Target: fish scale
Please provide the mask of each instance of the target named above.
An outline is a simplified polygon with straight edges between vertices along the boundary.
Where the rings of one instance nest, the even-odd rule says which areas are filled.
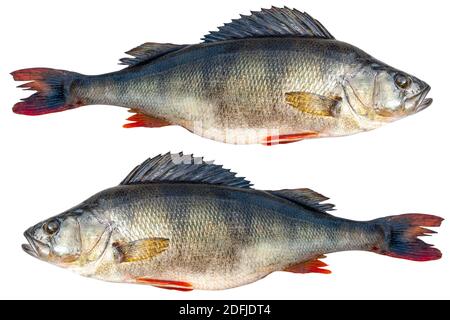
[[[114,97],[108,97],[108,101],[101,101],[106,104],[112,103],[122,105],[128,103],[128,107],[148,108],[146,112],[153,113],[158,117],[162,111],[166,117],[173,112],[188,118],[190,114],[182,115],[186,111],[206,111],[202,104],[195,108],[186,107],[178,102],[184,96],[191,92],[198,101],[207,101],[212,89],[200,70],[205,69],[210,70],[210,77],[221,85],[220,90],[226,91],[221,98],[226,106],[240,108],[242,104],[249,105],[262,109],[269,104],[284,104],[282,83],[291,82],[295,85],[288,89],[294,89],[296,84],[298,89],[321,93],[329,92],[336,85],[336,78],[341,75],[330,73],[335,81],[315,81],[322,76],[323,71],[320,65],[323,59],[316,63],[316,59],[284,51],[271,53],[253,52],[251,46],[248,54],[241,48],[240,57],[228,61],[227,56],[209,57],[214,48],[198,48],[191,58],[198,60],[197,54],[206,57],[198,63],[187,60],[184,65],[173,67],[168,72],[159,72],[152,75],[152,67],[159,70],[158,66],[149,66],[145,73],[148,80],[140,78],[129,80],[130,84],[123,84],[121,78],[117,82],[119,87],[124,85],[138,88],[137,93],[144,89],[144,95],[126,95]],[[104,87],[111,90],[111,85],[108,79],[101,78],[88,84],[98,87],[97,91],[90,89],[87,96],[94,95],[93,100],[102,99]],[[278,48],[283,46],[290,47],[289,39],[261,39],[252,41],[263,43],[254,45],[264,47],[266,51],[269,45]],[[211,65],[228,65],[225,75],[219,75],[216,68],[211,69]],[[133,96],[142,97],[142,100],[133,101]],[[153,82],[157,83],[160,91],[154,89]],[[242,46],[238,43],[231,43],[227,46]],[[168,59],[179,59],[176,55]],[[293,66],[293,71],[289,72],[289,66]],[[118,101],[109,101],[110,98],[118,99]],[[261,63],[271,67],[262,67]],[[217,44],[214,46],[222,46],[225,44]],[[302,43],[297,45],[302,49]],[[164,102],[159,106],[159,100]],[[123,73],[128,77],[130,73]],[[107,80],[107,85],[102,82]],[[170,94],[164,94],[167,90]],[[171,98],[170,93],[175,94]],[[289,73],[293,74],[290,78]]]
[[[328,227],[314,226],[314,233],[308,228],[301,229],[302,220],[291,216],[281,217],[259,205],[243,206],[244,198],[240,204],[226,200],[217,200],[217,195],[211,198],[181,196],[172,188],[162,193],[174,193],[173,197],[152,199],[147,195],[155,192],[151,188],[157,189],[163,186],[147,186],[145,190],[139,191],[135,188],[130,189],[130,193],[137,192],[142,193],[128,197],[132,199],[136,196],[143,199],[137,211],[128,207],[125,212],[114,210],[116,216],[107,218],[113,220],[128,221],[128,225],[123,225],[118,232],[125,230],[126,240],[131,241],[145,237],[156,237],[165,236],[171,239],[173,254],[160,259],[156,258],[150,261],[134,264],[131,268],[127,265],[119,266],[112,277],[125,273],[120,268],[126,269],[126,273],[136,278],[143,276],[181,280],[178,275],[183,274],[182,280],[194,283],[196,288],[213,289],[217,286],[224,286],[218,279],[227,278],[227,285],[242,285],[229,280],[234,278],[243,279],[243,274],[260,277],[303,259],[310,258],[319,248],[324,249],[320,241],[317,245],[310,239],[323,238],[330,241]],[[154,209],[154,204],[159,203],[160,209],[152,210],[143,210],[141,206]],[[177,262],[181,267],[168,264],[168,260]],[[292,230],[292,224],[300,229],[300,234]],[[302,246],[298,247],[299,237],[306,243]],[[193,194],[204,193],[201,188]],[[239,251],[229,249],[234,247],[240,247]],[[211,252],[215,252],[215,259],[211,257]],[[189,186],[190,191],[197,186]],[[195,273],[198,268],[203,273]],[[254,272],[262,269],[264,273]],[[341,248],[348,248],[347,244]],[[209,278],[204,274],[211,274]]]

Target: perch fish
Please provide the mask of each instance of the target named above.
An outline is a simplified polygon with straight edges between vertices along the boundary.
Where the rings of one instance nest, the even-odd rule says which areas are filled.
[[[201,43],[190,45],[149,42],[128,51],[129,57],[120,60],[127,68],[114,72],[100,75],[87,75],[66,71],[43,68],[22,69],[11,73],[16,81],[28,81],[19,87],[38,91],[15,105],[12,111],[26,115],[40,115],[95,104],[112,105],[127,108],[133,113],[125,127],[161,127],[171,125],[179,125],[200,136],[223,142],[237,144],[272,144],[288,143],[310,138],[343,136],[370,130],[421,111],[432,103],[432,99],[426,98],[431,86],[411,75],[389,66],[352,45],[336,40],[322,24],[307,14],[294,9],[272,7],[235,20],[206,35]]]
[[[435,232],[423,227],[438,227],[443,219],[437,216],[421,214],[407,214],[376,219],[371,221],[353,221],[330,215],[333,205],[324,201],[329,199],[309,189],[265,191],[253,189],[248,181],[217,165],[184,154],[165,154],[146,161],[132,171],[118,186],[102,191],[69,210],[35,225],[24,232],[28,242],[22,248],[33,257],[77,272],[82,275],[108,281],[147,284],[162,288],[188,291],[193,289],[216,290],[241,286],[258,280],[276,271],[299,273],[330,273],[322,259],[325,254],[341,251],[361,250],[414,261],[426,261],[440,259],[441,251],[417,238]]]

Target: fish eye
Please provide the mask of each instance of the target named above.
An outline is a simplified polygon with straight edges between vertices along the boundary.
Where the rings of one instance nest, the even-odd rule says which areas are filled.
[[[400,73],[399,73],[395,75],[395,82],[398,87],[403,89],[407,89],[409,88],[411,84],[411,81],[410,77]]]
[[[59,231],[60,224],[58,220],[54,219],[47,222],[43,225],[43,228],[44,232],[48,235],[52,235]]]

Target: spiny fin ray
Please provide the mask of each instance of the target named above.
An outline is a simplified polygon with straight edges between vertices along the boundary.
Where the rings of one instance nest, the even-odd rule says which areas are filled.
[[[335,39],[321,23],[313,18],[307,13],[285,7],[283,8],[273,7],[259,11],[252,11],[250,16],[242,15],[240,19],[234,19],[230,22],[218,28],[218,31],[213,31],[206,35],[202,39],[205,43],[237,39],[261,37],[291,36],[312,38]]]
[[[249,188],[253,185],[243,177],[236,177],[235,173],[211,162],[205,162],[203,158],[193,157],[193,155],[185,155],[182,153],[174,154],[169,153],[148,159],[131,171],[129,175],[121,182],[121,185],[142,184],[156,182],[174,182],[197,183],[201,183],[219,185],[242,188]]]

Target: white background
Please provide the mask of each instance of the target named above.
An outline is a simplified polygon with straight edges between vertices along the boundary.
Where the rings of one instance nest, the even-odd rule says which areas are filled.
[[[133,1],[22,1],[0,1],[0,28],[2,32],[0,75],[0,213],[0,298],[13,298],[230,299],[389,298],[450,298],[449,245],[450,237],[449,222],[445,220],[439,234],[428,239],[443,251],[444,257],[438,261],[422,263],[396,259],[365,252],[344,252],[329,255],[325,261],[330,265],[331,275],[310,274],[304,275],[279,272],[250,285],[223,291],[176,292],[145,286],[109,283],[81,277],[68,271],[34,259],[23,252],[20,247],[25,241],[22,234],[27,227],[70,207],[101,190],[118,184],[133,167],[148,157],[169,151],[183,151],[214,160],[248,178],[260,189],[309,187],[330,197],[339,210],[335,214],[348,218],[366,220],[388,215],[415,212],[436,214],[449,219],[448,185],[450,160],[448,155],[450,110],[448,103],[449,83],[448,56],[449,4],[445,1],[326,1],[322,0],[280,1]],[[272,5],[287,5],[309,13],[321,21],[336,38],[356,45],[381,60],[415,75],[429,83],[434,104],[423,112],[371,132],[348,137],[306,141],[272,147],[227,145],[198,137],[179,127],[126,129],[121,127],[129,115],[125,109],[108,106],[91,106],[39,117],[29,117],[13,114],[10,107],[27,94],[16,87],[9,72],[26,67],[49,67],[93,74],[118,70],[117,60],[124,56],[123,52],[147,41],[181,43],[196,43],[208,31],[244,13]]]

